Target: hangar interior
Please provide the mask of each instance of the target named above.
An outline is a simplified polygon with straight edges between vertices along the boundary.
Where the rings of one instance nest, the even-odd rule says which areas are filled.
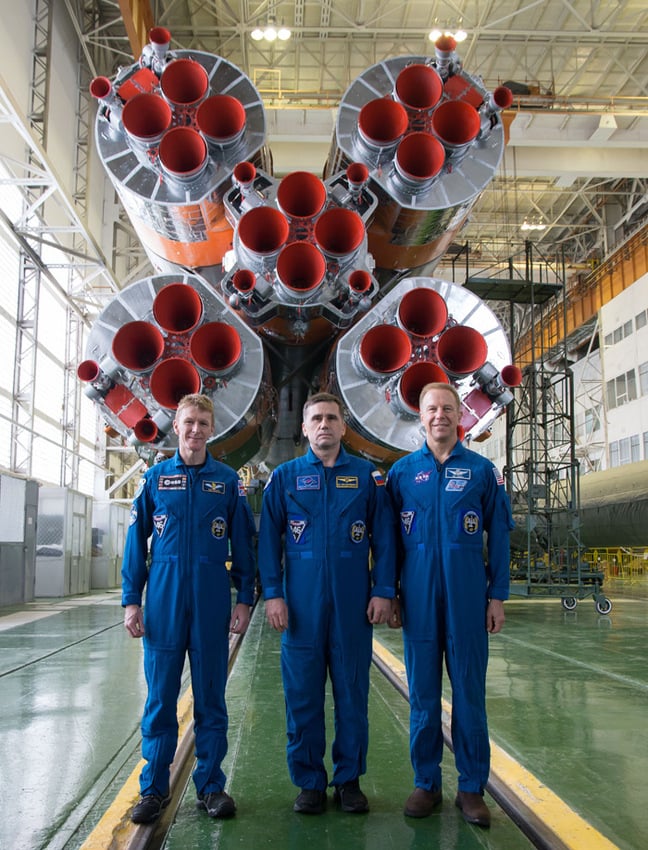
[[[7,369],[0,374],[0,631],[34,628],[13,617],[30,604],[41,618],[62,615],[57,600],[97,597],[115,608],[97,615],[115,624],[121,612],[108,591],[118,587],[129,505],[143,469],[172,446],[165,393],[185,376],[165,376],[153,407],[133,389],[143,368],[141,334],[179,335],[176,285],[189,283],[195,294],[191,358],[225,404],[214,453],[239,470],[257,512],[264,479],[275,464],[302,450],[298,436],[301,401],[327,377],[349,407],[353,449],[387,466],[421,437],[400,361],[390,373],[374,361],[357,365],[357,351],[372,338],[372,353],[393,355],[402,337],[403,303],[415,314],[443,307],[459,325],[472,323],[489,341],[488,362],[453,375],[465,396],[489,397],[482,410],[471,397],[470,444],[504,470],[517,521],[512,562],[513,593],[531,625],[538,616],[548,655],[565,651],[553,638],[548,605],[573,618],[578,602],[596,627],[570,659],[582,671],[600,650],[601,629],[615,626],[612,604],[631,598],[633,611],[619,613],[618,634],[633,640],[630,705],[646,685],[639,663],[645,658],[648,428],[648,9],[638,0],[599,4],[583,0],[467,2],[267,2],[232,4],[219,0],[28,0],[5,15],[0,56],[0,346]],[[116,109],[113,90],[135,80],[138,97],[151,93],[141,73],[170,58],[173,67],[198,59],[212,81],[223,71],[228,82],[211,91],[245,102],[246,128],[234,142],[210,141],[209,179],[225,215],[206,241],[211,253],[197,255],[193,210],[205,208],[204,192],[171,144],[166,167],[179,178],[181,201],[163,199],[164,181],[130,184],[151,145],[132,139],[151,116],[123,116],[124,93]],[[407,172],[384,178],[396,148],[376,139],[392,116],[380,111],[377,131],[361,108],[380,100],[399,101],[386,86],[409,68],[442,67],[437,41],[453,39],[454,74],[485,99],[506,88],[512,95],[479,113],[490,122],[470,152],[445,152],[455,162],[430,189]],[[323,187],[329,199],[344,198],[331,231],[336,239],[358,227],[359,252],[344,266],[344,249],[322,249],[344,278],[357,274],[345,304],[325,293],[313,313],[289,274],[306,259],[285,257],[279,308],[267,296],[257,316],[246,293],[251,269],[256,295],[277,264],[256,236],[275,227],[278,209],[316,200]],[[648,825],[636,811],[607,830],[614,814],[575,804],[621,847],[631,848]],[[131,332],[120,337],[121,396],[109,406],[98,374],[115,352],[116,332],[126,324]],[[80,826],[60,815],[58,839],[27,837],[25,846],[58,846]],[[215,354],[197,332],[208,324],[234,334]],[[264,204],[249,207],[239,160],[255,164],[249,181]],[[366,154],[371,174],[357,191],[348,167]],[[398,392],[375,420],[365,414],[387,385]],[[165,343],[164,363],[188,358]],[[620,736],[618,709],[600,698]],[[443,202],[420,202],[442,184]],[[376,233],[377,210],[385,210],[386,231]],[[223,369],[200,364],[213,356],[226,360]],[[520,369],[520,380],[502,380],[510,366]],[[353,226],[340,217],[353,199]],[[611,731],[597,717],[596,736]],[[516,640],[532,642],[520,624]],[[637,779],[624,772],[619,786]],[[453,187],[463,177],[470,190]]]

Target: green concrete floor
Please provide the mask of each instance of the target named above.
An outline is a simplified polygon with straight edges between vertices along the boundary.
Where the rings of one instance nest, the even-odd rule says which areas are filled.
[[[648,581],[641,584],[608,583],[606,593],[615,605],[609,617],[598,616],[591,600],[582,601],[574,612],[565,612],[557,599],[516,599],[508,603],[505,632],[492,638],[488,690],[491,737],[622,850],[641,850],[648,845],[648,811],[645,788],[648,760]],[[22,609],[0,610],[0,801],[0,849],[18,850],[76,850],[139,760],[139,723],[145,689],[141,666],[141,645],[124,635],[118,591],[65,600],[41,600]],[[444,760],[445,802],[440,812],[420,823],[402,817],[402,803],[412,787],[407,750],[407,704],[373,671],[370,708],[371,740],[367,775],[362,783],[372,805],[369,816],[344,815],[331,808],[323,817],[307,818],[291,812],[295,791],[287,776],[282,693],[279,672],[279,638],[256,616],[227,687],[231,718],[230,748],[226,767],[239,809],[238,818],[220,825],[194,809],[194,789],[189,787],[168,842],[168,850],[273,846],[308,850],[308,845],[346,850],[451,847],[524,848],[528,845],[491,801],[494,824],[488,833],[464,824],[453,804],[456,779],[451,753]],[[380,627],[375,634],[402,659],[401,634]]]

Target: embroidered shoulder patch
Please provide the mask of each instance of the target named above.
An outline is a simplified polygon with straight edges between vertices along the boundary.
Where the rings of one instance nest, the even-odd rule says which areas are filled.
[[[504,484],[504,479],[502,473],[495,467],[493,467],[493,472],[495,476],[498,486],[503,486]]]
[[[385,486],[385,479],[382,473],[378,470],[374,470],[371,474],[376,486]]]
[[[404,530],[407,535],[409,535],[411,530],[415,515],[415,511],[407,510],[409,511],[402,511],[400,514],[401,522]]]
[[[159,537],[161,537],[164,531],[168,519],[168,515],[153,515],[153,521],[154,527]]]
[[[295,542],[295,543],[299,543],[304,532],[307,524],[305,520],[291,519],[288,524],[290,531]]]

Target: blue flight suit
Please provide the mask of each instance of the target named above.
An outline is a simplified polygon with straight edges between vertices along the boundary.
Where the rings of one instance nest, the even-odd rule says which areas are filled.
[[[194,724],[197,764],[193,777],[199,795],[223,790],[226,778],[220,766],[227,749],[227,710],[225,700],[228,660],[228,637],[232,605],[229,572],[226,567],[229,540],[232,552],[231,579],[238,593],[237,602],[252,605],[255,567],[249,543],[248,517],[244,507],[245,496],[235,472],[209,455],[202,467],[187,467],[177,451],[175,456],[148,469],[132,506],[122,566],[122,605],[141,604],[143,591],[146,584],[144,664],[148,693],[142,720],[142,754],[147,763],[140,774],[140,794],[165,796],[169,788],[169,767],[174,757],[178,735],[177,704],[186,652],[189,656],[194,704]],[[150,542],[150,565],[147,569],[148,537]]]
[[[395,590],[396,529],[394,517],[381,474],[368,460],[349,455],[342,446],[334,467],[326,468],[309,447],[306,455],[276,467],[264,490],[259,535],[259,567],[265,599],[286,598],[290,625],[282,635],[281,660],[286,706],[288,767],[293,784],[304,789],[326,790],[328,776],[323,762],[326,747],[324,710],[326,677],[330,675],[334,700],[335,738],[332,748],[333,770],[332,785],[341,785],[357,778],[365,772],[368,743],[368,706],[369,672],[372,650],[372,628],[366,613],[370,597],[394,598]],[[369,568],[369,553],[373,554],[373,568]],[[286,551],[282,570],[282,549]]]
[[[488,634],[486,630],[486,612],[489,599],[507,600],[509,592],[509,533],[513,525],[509,502],[500,473],[488,460],[457,442],[447,460],[441,465],[425,443],[421,449],[397,461],[389,472],[387,488],[400,519],[400,544],[399,571],[405,657],[410,693],[410,749],[416,787],[440,791],[443,742],[441,725],[442,669],[444,655],[452,689],[452,736],[460,791],[482,793],[490,771],[490,751],[485,703],[486,672],[488,657]],[[483,533],[488,532],[487,548],[488,560],[484,562]]]

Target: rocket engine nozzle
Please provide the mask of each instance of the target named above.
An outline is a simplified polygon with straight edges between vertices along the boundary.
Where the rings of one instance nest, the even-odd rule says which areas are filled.
[[[406,333],[396,326],[385,324],[375,326],[366,332],[360,341],[358,352],[359,361],[364,368],[365,373],[371,377],[389,375],[403,368],[409,361],[412,353],[410,341]]]
[[[154,146],[160,142],[164,134],[171,126],[172,112],[168,103],[157,94],[141,93],[130,99],[124,106],[122,112],[122,120],[124,129],[128,137],[137,145]]]
[[[209,86],[209,79],[205,68],[198,62],[191,58],[180,58],[165,66],[160,78],[160,88],[164,97],[174,109],[196,107],[206,96]]]
[[[172,283],[167,285],[158,292],[153,301],[153,315],[157,323],[166,331],[173,334],[183,334],[195,328],[201,319],[203,306],[198,292],[191,287],[181,283]]]
[[[116,332],[112,344],[112,352],[117,362],[127,369],[134,372],[143,372],[153,367],[160,359],[164,350],[164,339],[160,331],[152,323],[145,321],[133,321],[125,324]]]
[[[434,109],[438,103],[443,93],[443,82],[436,70],[427,64],[414,63],[401,70],[397,77],[394,89],[395,98],[409,111],[415,113],[425,113]]]
[[[428,361],[417,361],[406,368],[399,381],[398,390],[398,396],[405,406],[407,412],[416,414],[420,412],[419,400],[421,391],[427,384],[435,382],[442,383],[449,383],[449,378],[443,369],[436,364]]]
[[[210,322],[203,325],[192,335],[190,343],[190,352],[193,359],[199,367],[212,374],[223,375],[230,373],[240,359],[242,352],[242,344],[240,336],[234,328],[224,322]]]
[[[195,367],[189,362],[183,358],[177,357],[170,357],[157,365],[154,369],[150,379],[150,390],[153,397],[161,407],[169,409],[176,409],[180,400],[184,395],[197,393],[201,386],[201,379]]]
[[[397,316],[399,324],[414,338],[422,340],[436,336],[445,328],[448,318],[448,310],[446,302],[440,294],[433,289],[423,288],[411,289],[404,295],[398,308]]]
[[[478,330],[466,325],[456,325],[447,329],[440,337],[437,344],[437,355],[439,362],[449,375],[457,378],[472,374],[485,363],[488,352],[488,346],[484,337]]]
[[[245,110],[240,101],[229,95],[220,94],[210,96],[203,100],[196,112],[196,125],[208,141],[215,145],[233,144],[239,139],[245,128],[246,119]]]

